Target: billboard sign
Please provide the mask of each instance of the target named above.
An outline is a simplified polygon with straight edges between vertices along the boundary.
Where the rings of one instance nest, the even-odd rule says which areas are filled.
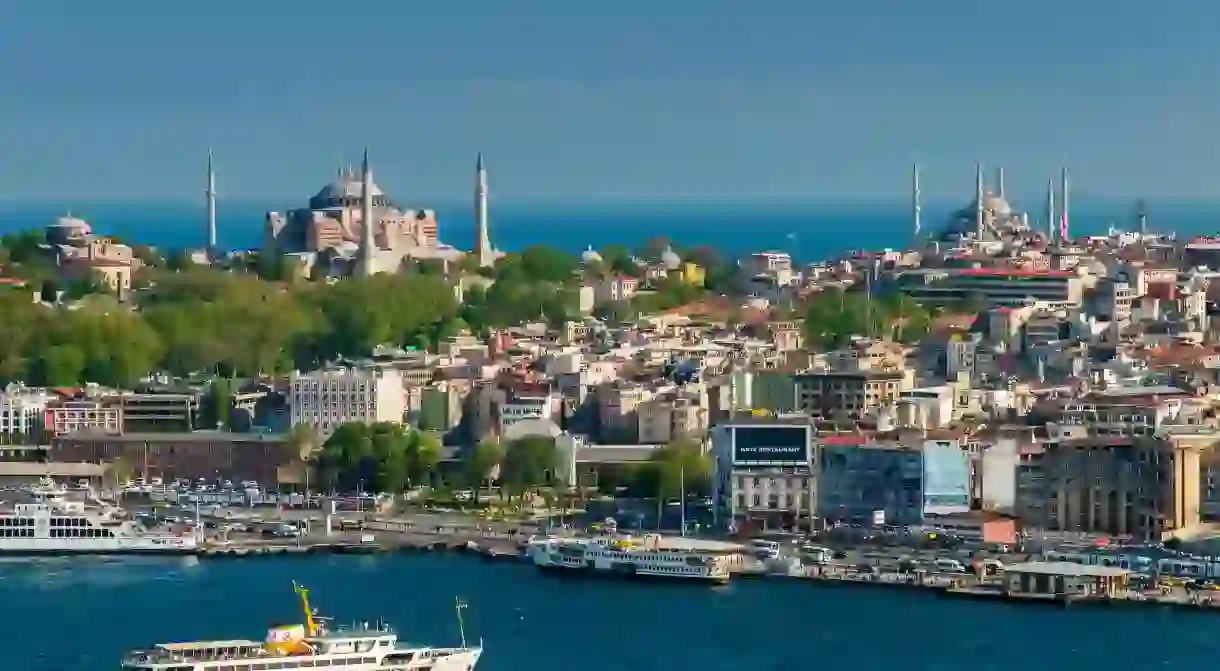
[[[740,464],[745,463],[786,464],[790,465],[809,464],[810,427],[806,426],[772,426],[752,425],[733,427],[733,462]]]
[[[970,507],[971,472],[969,454],[955,441],[937,441],[931,440],[925,442],[923,448],[924,476],[923,474],[924,514],[949,514],[968,511]]]

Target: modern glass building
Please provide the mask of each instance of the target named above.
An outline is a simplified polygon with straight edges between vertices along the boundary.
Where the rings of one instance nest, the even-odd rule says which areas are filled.
[[[829,436],[821,439],[817,453],[819,461],[818,513],[826,522],[863,524],[912,525],[922,523],[924,504],[924,458],[921,448],[888,443],[868,442],[862,438]]]

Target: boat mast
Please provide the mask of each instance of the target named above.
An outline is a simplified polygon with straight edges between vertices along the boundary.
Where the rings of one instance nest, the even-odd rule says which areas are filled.
[[[455,610],[458,624],[461,643],[461,649],[467,649],[467,642],[464,629],[463,610],[467,608],[468,604],[455,596]]]
[[[683,460],[680,464],[680,527],[681,529],[680,534],[684,538],[686,527],[686,514],[685,479],[685,464]]]
[[[306,620],[306,626],[309,637],[316,636],[318,632],[318,628],[313,616],[313,612],[310,606],[308,598],[309,590],[298,585],[294,581],[293,585],[294,591],[300,596]]]

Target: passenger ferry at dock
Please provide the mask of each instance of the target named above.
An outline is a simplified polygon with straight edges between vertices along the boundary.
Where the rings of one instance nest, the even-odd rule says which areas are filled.
[[[655,534],[648,534],[640,541],[628,535],[614,535],[582,539],[565,539],[553,537],[531,540],[527,553],[537,567],[563,573],[620,577],[659,578],[724,583],[730,579],[733,565],[742,557],[739,547],[732,544],[676,538],[665,538]]]
[[[455,602],[462,642],[458,648],[437,648],[404,644],[390,627],[381,623],[366,623],[329,630],[327,620],[316,615],[309,605],[308,590],[294,584],[303,608],[305,623],[272,628],[264,641],[246,640],[225,640],[159,644],[151,649],[129,652],[122,661],[122,669],[136,671],[271,671],[303,669],[316,671],[472,671],[481,656],[483,646],[467,646],[461,614],[466,605],[460,601]]]
[[[127,519],[122,510],[97,500],[68,500],[66,491],[50,483],[44,483],[24,493],[24,500],[0,507],[0,555],[111,554],[168,554],[193,552],[197,546],[197,538],[192,534],[151,533],[134,521]]]

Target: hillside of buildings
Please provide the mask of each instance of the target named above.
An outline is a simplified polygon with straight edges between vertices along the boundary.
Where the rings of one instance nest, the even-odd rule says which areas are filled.
[[[36,233],[3,239],[0,320],[0,433],[13,460],[90,463],[158,478],[253,480],[272,486],[484,486],[653,497],[659,503],[676,489],[707,494],[722,519],[738,527],[788,528],[830,524],[916,524],[936,516],[984,512],[1015,517],[1030,528],[1158,539],[1212,534],[1220,505],[1214,474],[1220,431],[1220,338],[1213,286],[1214,243],[1141,232],[1056,240],[1032,230],[1003,200],[992,196],[964,211],[953,234],[914,250],[859,252],[799,267],[783,252],[761,252],[730,261],[705,248],[677,250],[661,239],[636,250],[614,247],[574,255],[540,246],[478,262],[432,258],[368,277],[305,276],[292,265],[244,252],[215,257],[138,248],[80,233],[71,251]]]

